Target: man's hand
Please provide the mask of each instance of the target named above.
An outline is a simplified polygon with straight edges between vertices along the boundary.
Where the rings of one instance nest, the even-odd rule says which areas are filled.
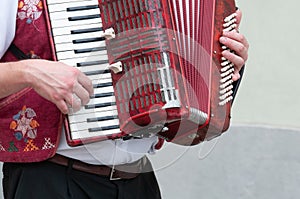
[[[60,109],[62,113],[66,114],[71,111],[71,112],[75,112],[80,110],[81,106],[86,104],[89,102],[89,98],[93,93],[93,89],[92,82],[89,78],[76,68],[69,66],[59,62],[55,62],[43,60],[25,60],[20,62],[26,66],[26,77],[30,87],[31,87],[40,95],[50,101],[54,103]]]
[[[242,12],[239,10],[236,11],[237,17],[236,16],[237,21],[237,25],[236,30],[228,32],[224,31],[222,37],[220,37],[220,42],[226,46],[233,51],[235,52],[233,53],[228,50],[223,51],[222,53],[223,57],[224,57],[234,64],[235,70],[232,78],[234,82],[240,78],[240,76],[239,72],[244,65],[248,58],[248,51],[249,45],[247,40],[244,36],[244,35],[240,34],[238,30],[241,20],[242,16]]]

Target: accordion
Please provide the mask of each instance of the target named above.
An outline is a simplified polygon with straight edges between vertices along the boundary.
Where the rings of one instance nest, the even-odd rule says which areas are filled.
[[[227,130],[230,124],[230,113],[233,90],[232,80],[233,64],[221,56],[222,51],[228,48],[219,44],[219,38],[223,31],[230,31],[236,28],[235,0],[142,0],[47,0],[48,15],[52,38],[53,47],[57,60],[76,67],[90,77],[93,81],[95,92],[89,103],[78,112],[67,116],[66,121],[66,128],[68,141],[71,146],[92,142],[110,139],[118,139],[143,138],[153,136],[158,136],[168,141],[183,145],[193,145],[220,135]]]

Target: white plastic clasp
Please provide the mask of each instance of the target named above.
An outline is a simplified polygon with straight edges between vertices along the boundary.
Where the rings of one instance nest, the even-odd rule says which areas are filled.
[[[118,73],[122,72],[123,68],[122,70],[122,64],[119,60],[119,62],[114,63],[110,65],[109,64],[109,69],[113,71],[114,73]]]
[[[115,177],[115,171],[116,173],[115,166],[114,164],[111,169],[110,176],[110,180],[112,181],[116,180],[120,180],[122,178],[118,177]]]
[[[110,39],[111,39],[115,38],[116,34],[115,36],[115,32],[113,28],[108,28],[110,29],[105,30],[103,34],[104,37],[109,40]]]

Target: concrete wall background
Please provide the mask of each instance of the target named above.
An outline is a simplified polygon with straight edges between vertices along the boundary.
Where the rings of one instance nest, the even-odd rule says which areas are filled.
[[[233,110],[233,121],[240,123],[250,123],[271,124],[277,126],[300,127],[299,118],[300,120],[300,98],[299,57],[298,48],[300,41],[298,38],[300,30],[300,23],[298,19],[300,18],[299,5],[299,1],[295,0],[278,1],[264,0],[266,1],[253,0],[249,1],[239,0],[238,3],[243,12],[243,21],[241,25],[241,30],[247,37],[250,44],[249,55],[249,59],[246,66],[246,72],[236,101]]]

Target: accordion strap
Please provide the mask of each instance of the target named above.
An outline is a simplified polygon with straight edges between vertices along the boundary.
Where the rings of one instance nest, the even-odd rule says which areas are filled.
[[[231,102],[232,105],[234,101],[236,95],[242,79],[244,71],[245,66],[243,66],[239,72],[240,74],[240,79],[233,83],[234,88],[233,89],[233,100]]]
[[[32,58],[28,55],[27,55],[21,50],[13,43],[11,43],[10,47],[7,49],[19,60],[29,59]]]

